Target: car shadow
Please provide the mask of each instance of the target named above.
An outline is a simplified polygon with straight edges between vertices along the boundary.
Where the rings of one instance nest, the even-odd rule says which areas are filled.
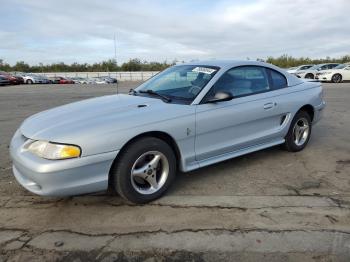
[[[233,158],[214,164],[194,170],[186,173],[178,171],[176,179],[174,183],[168,191],[167,194],[174,195],[183,188],[186,184],[199,182],[205,180],[210,180],[211,178],[224,173],[240,172],[240,169],[253,165],[259,162],[267,160],[281,154],[288,154],[289,152],[282,150],[280,146],[276,146],[240,156]]]

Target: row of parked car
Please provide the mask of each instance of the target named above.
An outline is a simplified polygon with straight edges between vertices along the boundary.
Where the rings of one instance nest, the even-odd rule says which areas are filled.
[[[327,64],[307,65],[301,65],[297,67],[293,67],[286,70],[288,72],[295,75],[300,78],[315,79],[321,81],[329,82],[338,83],[345,81],[350,81],[350,63],[341,64],[337,63],[325,63]]]
[[[7,85],[30,84],[110,84],[117,83],[117,79],[108,76],[88,78],[78,77],[74,77],[70,78],[58,76],[52,77],[47,77],[42,75],[22,73],[17,72],[13,73],[4,72],[0,72],[0,85]]]

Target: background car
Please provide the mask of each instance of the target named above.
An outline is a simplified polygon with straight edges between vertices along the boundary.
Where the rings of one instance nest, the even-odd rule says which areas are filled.
[[[104,77],[104,79],[107,83],[111,84],[115,83],[119,83],[118,82],[116,78],[108,77]]]
[[[107,82],[106,79],[103,77],[95,77],[91,79],[93,80],[95,84],[108,84],[108,80]]]
[[[7,72],[2,71],[1,73],[0,71],[0,75],[8,80],[10,84],[14,85],[23,84],[24,82],[23,78],[22,77],[13,75]]]
[[[300,71],[303,71],[308,69],[314,66],[313,64],[308,64],[310,65],[301,65],[296,67],[292,67],[286,70],[289,73],[294,74]]]
[[[48,78],[46,76],[42,75],[38,75],[37,77],[38,77],[42,84],[49,84],[50,82]]]
[[[0,86],[6,85],[10,85],[10,82],[7,77],[0,75]]]
[[[325,64],[321,64],[315,65],[306,70],[301,70],[295,73],[295,74],[298,78],[315,79],[315,77],[317,72],[322,70],[331,69],[339,65],[339,63],[327,63]]]
[[[329,81],[335,83],[339,83],[343,81],[350,81],[350,64],[341,64],[336,67],[332,69],[328,70],[323,70],[316,73],[316,79],[320,80],[321,81]]]
[[[23,78],[25,84],[45,84],[49,83],[48,79],[40,75],[33,74],[27,73],[20,73],[15,75],[20,76]]]
[[[75,84],[88,84],[89,82],[90,81],[86,78],[80,77],[71,77],[73,78],[69,78],[73,81],[74,81]]]
[[[63,77],[58,76],[56,77],[50,77],[49,80],[51,83],[56,84],[74,84],[75,82],[71,79]]]

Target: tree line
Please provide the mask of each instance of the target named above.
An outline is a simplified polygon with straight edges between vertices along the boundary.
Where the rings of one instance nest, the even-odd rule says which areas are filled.
[[[35,73],[44,72],[106,72],[129,71],[160,71],[174,64],[176,62],[168,63],[167,61],[161,62],[152,62],[142,61],[136,58],[137,59],[131,59],[127,62],[124,63],[119,66],[114,60],[109,60],[91,64],[85,63],[77,63],[67,64],[63,62],[58,63],[46,64],[40,63],[36,65],[30,65],[22,61],[18,61],[13,66],[1,59],[0,60],[0,71],[15,72],[15,71],[24,72],[31,72]]]
[[[30,65],[24,61],[20,61],[13,65],[8,64],[2,59],[0,59],[0,71],[4,71],[11,72],[15,71],[24,72],[35,72],[33,73],[42,72],[107,72],[130,71],[160,71],[166,69],[166,68],[175,64],[176,60],[172,62],[152,62],[142,61],[139,59],[135,58],[119,65],[113,59],[92,64],[84,63],[77,63],[67,64],[63,62],[59,63],[46,64],[40,63],[36,65]],[[287,68],[304,64],[336,63],[343,63],[350,62],[350,55],[346,55],[341,57],[335,58],[328,57],[319,59],[314,59],[306,57],[297,58],[287,55],[283,55],[278,57],[269,57],[266,59],[256,59],[259,61],[264,61],[283,68]]]
[[[333,63],[345,63],[350,62],[350,55],[345,55],[341,57],[335,58],[328,57],[324,58],[317,59],[313,59],[306,57],[296,58],[291,56],[285,55],[280,56],[275,58],[273,57],[269,57],[264,61],[266,62],[280,67],[285,68],[293,67],[305,64],[312,64]],[[262,58],[257,60],[262,60],[263,62]]]

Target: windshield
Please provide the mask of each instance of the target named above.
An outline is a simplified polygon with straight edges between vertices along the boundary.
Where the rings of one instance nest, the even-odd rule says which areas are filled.
[[[346,67],[348,65],[342,64],[339,65],[333,68],[336,69],[342,69]]]
[[[152,78],[140,86],[134,91],[140,92],[144,95],[151,95],[143,92],[150,90],[157,93],[167,97],[173,101],[180,102],[191,103],[194,99],[212,78],[220,68],[214,66],[198,65],[183,65],[179,66],[170,67]]]
[[[315,65],[309,68],[311,70],[315,70],[319,69],[322,65]]]

